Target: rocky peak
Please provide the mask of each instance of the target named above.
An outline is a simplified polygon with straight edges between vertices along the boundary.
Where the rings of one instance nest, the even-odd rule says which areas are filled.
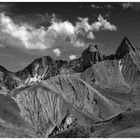
[[[132,51],[136,52],[137,50],[128,39],[129,38],[125,37],[124,38],[122,41],[120,45],[116,51],[116,58],[119,59],[126,55],[127,53],[128,55],[130,51]]]
[[[36,64],[34,63],[41,65],[43,64],[45,67],[45,65],[49,65],[53,64],[54,61],[52,57],[50,56],[43,56],[41,57],[36,59],[29,65],[34,64]]]
[[[90,45],[82,54],[83,61],[83,65],[85,65],[87,67],[92,65],[96,63],[97,62],[101,61],[102,59],[102,55],[100,53],[97,45]]]
[[[82,56],[89,54],[87,53],[92,53],[99,52],[98,46],[96,45],[91,45],[93,44],[89,45],[89,47],[83,51],[82,55],[84,55]]]

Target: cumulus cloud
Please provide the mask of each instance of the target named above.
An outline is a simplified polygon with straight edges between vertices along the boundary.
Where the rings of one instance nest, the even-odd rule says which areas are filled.
[[[57,49],[53,49],[53,51],[55,54],[55,55],[59,57],[61,54],[61,53],[60,49],[56,48]]]
[[[103,30],[116,31],[117,29],[118,28],[114,25],[113,25],[105,19],[100,15],[98,17],[98,21],[93,23],[92,25],[92,29],[95,31]]]
[[[122,7],[125,9],[132,8],[133,6],[133,4],[128,2],[124,2],[126,3],[122,3]]]
[[[94,39],[94,36],[92,32],[92,27],[89,23],[89,19],[87,18],[83,18],[79,17],[78,20],[80,21],[76,22],[76,30],[77,34],[84,36],[90,39]]]
[[[72,55],[69,56],[70,61],[71,60],[76,59],[77,56],[72,54]]]
[[[92,31],[91,31],[87,34],[87,38],[90,39],[95,39],[95,37]]]
[[[76,29],[77,33],[85,36],[90,39],[95,39],[95,37],[93,33],[95,31],[107,30],[110,31],[116,31],[117,29],[118,28],[114,25],[113,25],[105,19],[104,19],[102,15],[99,15],[97,19],[99,21],[96,21],[91,24],[89,24],[89,19],[87,18],[78,18],[79,20],[79,22],[76,22]]]
[[[95,39],[94,32],[102,30],[114,31],[118,28],[114,25],[113,25],[105,19],[100,15],[97,19],[99,21],[96,21],[90,24],[88,19],[87,17],[85,18],[79,17],[77,22],[74,24],[69,21],[59,21],[53,18],[52,19],[50,23],[50,26],[46,28],[44,27],[36,28],[26,23],[18,24],[14,23],[14,22],[8,15],[7,17],[4,13],[0,13],[0,26],[1,32],[11,36],[11,40],[13,39],[14,41],[10,41],[15,43],[15,40],[19,40],[18,43],[19,44],[19,41],[22,42],[22,46],[18,45],[24,49],[37,50],[42,50],[51,48],[55,49],[53,51],[57,56],[61,55],[61,54],[60,50],[54,48],[54,45],[58,44],[58,42],[62,42],[63,46],[64,42],[72,44],[72,46],[77,47],[84,47],[86,42],[85,40],[88,39],[92,40]],[[84,40],[80,39],[82,38],[86,39]]]
[[[45,45],[45,41],[44,39],[45,33],[44,28],[41,28],[37,29],[33,27],[26,25],[28,24],[19,25],[15,24],[12,20],[12,19],[7,16],[3,15],[5,14],[0,14],[0,21],[2,28],[2,32],[9,34],[13,37],[20,39],[24,45],[26,49],[44,49],[48,47]]]
[[[57,34],[59,35],[60,33],[62,36],[66,36],[66,35],[70,36],[75,34],[75,27],[72,25],[73,24],[68,21],[64,21],[66,22],[52,22],[52,24],[48,29],[48,31],[53,31]]]

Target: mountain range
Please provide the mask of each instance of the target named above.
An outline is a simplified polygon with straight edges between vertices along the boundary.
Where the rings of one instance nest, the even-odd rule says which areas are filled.
[[[1,65],[0,68],[0,137],[75,137],[140,137],[140,108],[140,92],[139,88],[140,80],[140,52],[125,36],[120,45],[114,54],[106,55],[101,53],[97,45],[89,45],[89,47],[83,51],[80,58],[68,61],[60,60],[55,60],[50,56],[43,56],[35,60],[21,71],[13,72],[9,71]]]

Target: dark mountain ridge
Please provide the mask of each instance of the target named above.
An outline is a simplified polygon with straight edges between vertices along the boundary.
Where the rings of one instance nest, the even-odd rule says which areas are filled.
[[[116,51],[115,54],[107,55],[109,56],[102,54],[99,50],[97,45],[94,45],[96,46],[91,45],[84,51],[83,52],[80,58],[68,61],[60,60],[55,60],[50,56],[44,56],[34,60],[34,61],[22,70],[17,72],[11,72],[5,69],[4,67],[0,66],[1,78],[1,86],[3,86],[10,90],[12,90],[25,84],[33,83],[33,82],[47,79],[51,77],[55,76],[59,74],[66,74],[79,73],[85,71],[85,70],[98,62],[109,60],[114,60],[114,59],[118,60],[121,59],[131,51],[136,52],[137,50],[130,42],[127,38],[126,36],[122,41],[120,45]]]

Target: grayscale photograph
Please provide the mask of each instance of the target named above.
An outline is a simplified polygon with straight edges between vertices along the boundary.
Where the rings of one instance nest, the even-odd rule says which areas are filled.
[[[0,2],[0,138],[140,138],[140,2],[63,2]]]

